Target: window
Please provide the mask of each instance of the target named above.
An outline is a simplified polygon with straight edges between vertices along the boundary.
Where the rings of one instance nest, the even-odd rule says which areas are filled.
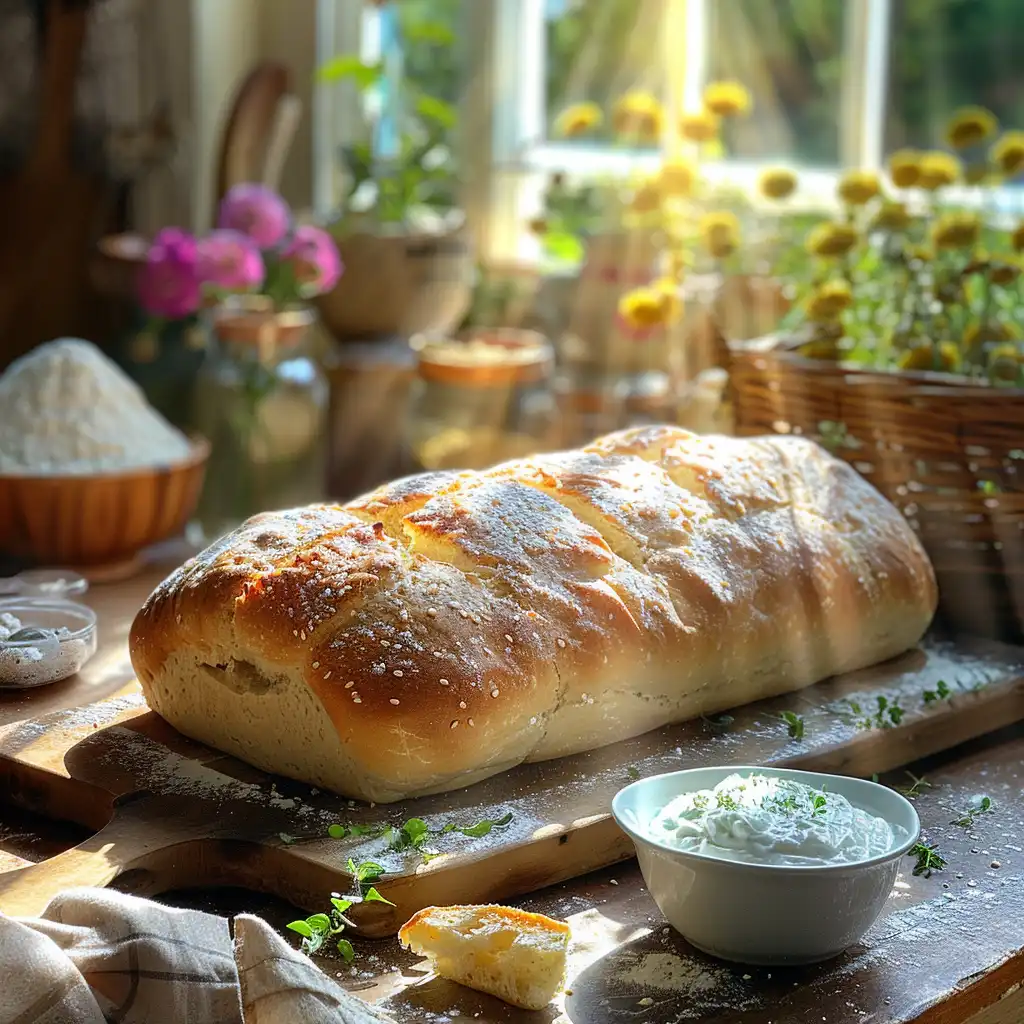
[[[782,162],[801,166],[801,195],[834,196],[836,172],[844,166],[878,168],[896,147],[941,145],[942,126],[957,106],[977,103],[992,109],[1005,127],[1024,128],[1024,78],[1016,52],[1024,35],[1023,0],[398,0],[382,8],[399,26],[391,38],[409,82],[451,103],[461,94],[459,173],[470,185],[474,218],[486,220],[487,254],[498,259],[534,258],[538,250],[525,228],[553,171],[581,176],[650,171],[660,164],[660,147],[618,145],[607,122],[615,100],[627,90],[644,90],[662,99],[670,119],[696,108],[708,81],[736,79],[752,94],[754,112],[724,125],[724,159],[706,166],[707,177],[737,185],[750,185],[764,164]],[[599,105],[606,119],[601,129],[580,139],[566,139],[553,129],[560,111],[580,101]],[[447,26],[457,43],[444,49],[410,26],[422,18]],[[339,10],[354,6],[346,0],[320,0]]]
[[[758,161],[794,161],[803,165],[834,167],[840,163],[840,111],[844,53],[844,4],[833,2],[802,2],[798,0],[715,0],[710,4],[708,34],[708,76],[710,80],[738,80],[751,91],[755,116],[730,121],[724,127],[726,153],[739,159]]]
[[[546,138],[554,138],[554,123],[561,111],[573,104],[589,102],[608,112],[618,96],[632,88],[662,96],[666,81],[663,55],[653,42],[660,38],[664,0],[546,0],[544,11],[544,65]],[[588,141],[609,144],[613,142],[611,125],[608,117]]]
[[[1024,36],[1024,4],[1019,0],[891,0],[889,102],[885,128],[885,146],[887,153],[904,147],[927,148],[942,146],[945,126],[952,111],[961,106],[980,105],[992,111],[1006,128],[1024,128],[1024,70],[1019,57]]]

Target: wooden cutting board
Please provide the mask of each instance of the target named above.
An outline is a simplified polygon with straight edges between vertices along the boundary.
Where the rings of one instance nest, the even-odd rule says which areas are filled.
[[[633,846],[608,815],[615,791],[640,776],[708,764],[779,764],[863,776],[892,769],[1024,718],[1024,652],[991,644],[970,647],[930,644],[895,661],[723,716],[668,728],[578,757],[522,767],[459,792],[380,807],[359,804],[266,774],[182,737],[146,709],[128,662],[126,640],[132,616],[162,572],[162,567],[133,581],[96,588],[89,595],[101,623],[100,651],[79,677],[38,691],[0,695],[0,786],[9,800],[49,816],[75,821],[97,831],[89,841],[44,863],[0,874],[0,911],[37,914],[53,895],[71,885],[108,885],[145,896],[180,887],[233,885],[272,893],[313,911],[325,910],[329,894],[351,889],[348,860],[377,862],[386,871],[376,886],[397,906],[371,903],[355,914],[358,930],[368,936],[391,936],[414,911],[435,903],[501,901],[630,857]],[[508,824],[480,837],[453,831],[428,839],[429,859],[416,850],[396,852],[378,835],[330,839],[331,825],[399,828],[413,817],[437,831],[508,819]],[[801,716],[804,735],[795,739],[780,715],[787,710]]]

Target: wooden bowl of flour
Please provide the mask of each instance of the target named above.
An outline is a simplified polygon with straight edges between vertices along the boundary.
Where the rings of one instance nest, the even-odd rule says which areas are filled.
[[[136,564],[143,549],[181,534],[196,510],[210,449],[208,442],[195,436],[188,457],[173,464],[84,475],[27,474],[0,474],[0,552],[22,563],[73,568],[92,578],[127,574]]]

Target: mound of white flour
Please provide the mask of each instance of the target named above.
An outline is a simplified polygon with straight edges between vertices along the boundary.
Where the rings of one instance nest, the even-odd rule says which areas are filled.
[[[12,363],[0,377],[0,474],[26,474],[81,475],[153,467],[181,461],[189,455],[189,440],[149,406],[141,389],[122,370],[91,343],[75,339],[62,339],[44,344]]]

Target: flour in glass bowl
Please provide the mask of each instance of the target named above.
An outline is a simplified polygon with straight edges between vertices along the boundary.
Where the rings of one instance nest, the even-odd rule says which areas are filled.
[[[190,455],[190,441],[150,407],[141,389],[113,362],[91,343],[74,339],[60,339],[40,346],[11,364],[0,377],[0,475],[86,475],[149,468],[182,462]]]

